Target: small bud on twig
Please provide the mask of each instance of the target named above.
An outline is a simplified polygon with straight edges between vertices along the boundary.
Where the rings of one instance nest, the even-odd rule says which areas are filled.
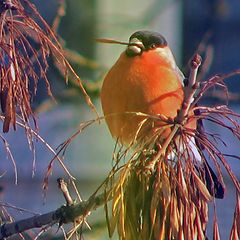
[[[190,63],[191,70],[193,68],[197,68],[201,65],[202,59],[200,55],[199,54],[195,54]]]

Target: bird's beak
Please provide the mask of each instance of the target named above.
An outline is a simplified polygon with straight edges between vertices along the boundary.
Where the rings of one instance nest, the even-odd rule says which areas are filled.
[[[126,52],[127,56],[128,56],[132,57],[137,55],[141,55],[142,51],[144,50],[144,46],[142,42],[138,39],[136,38],[132,38],[134,39],[131,39],[126,50]]]

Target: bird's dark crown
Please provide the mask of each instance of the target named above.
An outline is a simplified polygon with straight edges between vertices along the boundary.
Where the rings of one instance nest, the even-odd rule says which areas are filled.
[[[150,49],[151,48],[159,47],[163,47],[167,46],[167,42],[165,38],[160,34],[158,32],[148,31],[137,31],[130,36],[129,41],[131,41],[131,39],[136,38],[142,42],[146,50]]]

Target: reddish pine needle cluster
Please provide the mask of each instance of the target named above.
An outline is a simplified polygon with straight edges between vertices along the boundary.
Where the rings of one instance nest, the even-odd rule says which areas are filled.
[[[43,78],[47,84],[48,92],[51,96],[50,88],[46,74],[48,66],[47,59],[50,53],[54,39],[50,29],[32,4],[27,1],[23,1],[23,5],[20,1],[16,1],[1,1],[0,5],[1,9],[0,22],[0,58],[1,66],[0,95],[1,107],[4,118],[3,128],[3,132],[8,132],[11,124],[16,128],[16,121],[18,113],[23,122],[27,123],[29,116],[33,116],[33,112],[31,106],[31,98],[36,93],[38,81]],[[30,90],[30,83],[33,87],[33,91]],[[60,49],[60,47],[56,45]]]
[[[80,88],[83,93],[88,105],[94,110],[94,107],[84,88],[82,86],[80,79],[66,60],[63,54],[63,50],[54,33],[38,12],[35,6],[27,0],[22,1],[18,0],[0,1],[0,95],[1,109],[4,117],[3,124],[3,132],[8,132],[11,124],[15,130],[17,119],[25,125],[29,125],[29,117],[34,117],[33,111],[31,105],[32,98],[36,95],[39,79],[45,82],[48,94],[52,97],[50,86],[47,75],[48,65],[48,57],[52,55],[66,77],[69,69],[77,81]]]

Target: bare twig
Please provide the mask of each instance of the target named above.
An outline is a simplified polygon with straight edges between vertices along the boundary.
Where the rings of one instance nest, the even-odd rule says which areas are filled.
[[[0,207],[10,208],[20,212],[24,212],[29,213],[33,215],[35,215],[40,214],[35,212],[34,212],[27,209],[22,208],[15,206],[11,204],[0,201]]]
[[[73,201],[71,196],[68,190],[67,184],[64,180],[63,178],[58,178],[57,180],[59,188],[60,188],[66,201],[66,204],[69,206],[73,204]]]
[[[194,96],[199,87],[199,85],[197,81],[196,82],[198,69],[201,64],[201,59],[200,55],[196,54],[195,54],[192,59],[190,63],[190,72],[187,86],[184,87],[184,99],[182,104],[182,108],[180,109],[176,118],[176,121],[180,123],[182,123],[183,122],[185,117],[188,115],[190,107],[191,107],[194,99]]]
[[[65,16],[66,9],[66,5],[65,0],[59,0],[58,2],[58,6],[59,5],[57,10],[57,14],[53,22],[52,27],[53,31],[56,33],[58,30],[62,17]]]

